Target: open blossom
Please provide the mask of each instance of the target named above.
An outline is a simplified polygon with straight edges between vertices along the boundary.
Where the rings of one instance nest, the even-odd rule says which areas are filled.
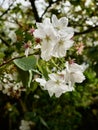
[[[39,78],[35,80],[40,83],[43,87],[44,90],[48,90],[50,97],[53,96],[54,93],[56,97],[60,97],[62,94],[63,93],[74,90],[74,88],[73,87],[69,87],[66,83],[64,77],[65,76],[60,73],[54,74],[56,73],[51,73],[53,74],[49,74],[49,78],[51,78],[47,81],[44,80],[46,79],[41,79]]]
[[[67,62],[66,63],[66,67],[65,71],[66,75],[66,80],[67,82],[71,82],[72,85],[74,85],[74,83],[81,83],[85,80],[85,76],[83,75],[84,67],[81,65],[76,64],[78,63],[73,63],[71,64]]]
[[[54,28],[57,33],[57,35],[60,35],[61,37],[68,38],[69,39],[73,37],[74,33],[74,29],[72,27],[68,27],[68,18],[64,17],[61,17],[59,20],[56,15],[53,15],[52,18],[52,24]]]
[[[60,58],[65,56],[66,55],[66,51],[72,47],[73,43],[72,36],[73,38],[74,32],[73,28],[69,27],[67,27],[68,25],[68,19],[65,17],[63,17],[59,19],[55,16],[57,15],[53,15],[52,18],[52,24],[57,34],[57,41],[54,47],[53,52],[53,56],[56,57]]]
[[[37,23],[37,26],[39,28],[35,30],[34,35],[37,39],[38,38],[42,39],[41,50],[41,55],[42,59],[46,60],[47,61],[51,58],[52,54],[52,51],[56,40],[56,36],[53,26],[52,28],[52,24],[50,22],[50,18],[49,20],[48,18],[44,20],[43,23]]]
[[[54,27],[56,30],[60,30],[64,29],[64,27],[68,25],[68,19],[65,17],[63,17],[59,19],[55,16],[57,15],[53,15],[52,18],[52,23]]]
[[[44,79],[40,78],[37,78],[36,81],[40,83],[41,86],[43,86],[43,90],[47,90],[50,96],[50,97],[53,96],[54,93],[56,97],[60,97],[63,93],[71,91],[75,90],[74,89],[74,84],[76,83],[80,83],[84,81],[85,79],[85,75],[84,77],[83,72],[85,69],[84,65],[78,65],[77,63],[73,63],[71,64],[68,62],[66,62],[66,69],[65,69],[60,72],[54,73],[47,75],[49,76],[49,80],[47,81],[43,78]]]
[[[48,90],[50,96],[53,96],[54,93],[56,97],[60,97],[62,94],[63,93],[74,90],[74,88],[68,86],[65,81],[64,76],[64,75],[57,73],[59,74],[51,74],[49,75],[50,79],[51,80],[48,80],[44,88],[46,89],[44,90]]]
[[[68,23],[68,19],[65,17],[61,17],[63,18],[57,19],[57,18],[54,14],[52,17],[52,21],[51,23],[49,18],[47,18],[42,22],[44,23],[37,23],[37,28],[34,32],[34,36],[37,38],[40,38],[42,40],[41,44],[40,48],[41,46],[41,55],[42,59],[47,60],[45,61],[51,60],[49,59],[53,56],[59,58],[64,57],[66,55],[66,51],[73,45],[73,41],[72,38],[74,34],[74,32],[73,28],[69,27],[67,27]]]
[[[58,38],[57,41],[56,45],[54,46],[52,55],[55,57],[56,57],[60,58],[65,56],[66,55],[66,51],[73,45],[73,40],[71,40],[63,38]]]

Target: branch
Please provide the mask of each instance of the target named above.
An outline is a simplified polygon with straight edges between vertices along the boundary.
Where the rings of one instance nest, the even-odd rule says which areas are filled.
[[[41,16],[41,19],[47,11],[52,5],[52,4],[56,3],[51,0],[49,3],[49,4],[46,8]]]
[[[55,3],[60,1],[62,0],[51,1],[53,0],[49,1],[49,4],[46,8],[41,16],[41,20],[42,18],[50,7]]]
[[[10,46],[4,39],[0,34],[0,38],[3,43],[8,47]]]
[[[16,59],[18,59],[23,57],[25,56],[18,56],[20,57],[15,57],[11,59],[9,59],[8,61],[4,61],[1,65],[0,63],[0,67],[1,67],[11,62]]]
[[[1,67],[15,60],[15,59],[19,59],[27,56],[23,55],[21,56],[15,57],[6,61],[4,61],[1,65],[0,63],[0,67]],[[28,55],[28,56],[38,54],[38,52],[34,52],[34,53]]]
[[[37,9],[35,4],[35,0],[29,0],[31,4],[33,13],[34,13],[34,15],[36,22],[41,22],[41,18],[39,17]]]
[[[6,14],[7,14],[11,7],[12,7],[13,3],[11,4],[10,4],[8,9],[2,14],[1,13],[0,18],[4,16]]]
[[[91,33],[93,31],[97,31],[98,30],[98,26],[94,26],[96,27],[91,27],[86,30],[85,30],[81,32],[75,32],[75,36],[84,34]]]

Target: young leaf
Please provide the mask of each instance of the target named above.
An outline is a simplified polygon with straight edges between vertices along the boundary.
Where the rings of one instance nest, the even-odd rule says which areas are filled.
[[[25,71],[28,71],[34,69],[36,66],[36,61],[37,61],[35,57],[36,56],[27,56],[29,57],[24,57],[19,59],[15,59],[14,62],[16,66]]]

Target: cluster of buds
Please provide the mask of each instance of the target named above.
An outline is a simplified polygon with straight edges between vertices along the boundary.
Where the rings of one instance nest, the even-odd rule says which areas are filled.
[[[33,35],[33,34],[35,30],[34,28],[29,28],[31,29],[27,32],[32,35]]]
[[[28,56],[31,51],[32,53],[32,45],[31,41],[28,41],[28,42],[24,44],[25,54],[26,58]]]
[[[25,56],[28,57],[28,55],[32,53],[33,51],[32,41],[31,43],[30,39],[28,42],[24,44],[23,48],[25,49]],[[41,39],[39,38],[35,38],[35,41],[36,45],[40,46]]]

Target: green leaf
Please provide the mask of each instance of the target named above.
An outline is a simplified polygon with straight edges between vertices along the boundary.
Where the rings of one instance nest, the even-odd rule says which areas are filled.
[[[35,92],[36,88],[37,90],[38,84],[37,82],[31,82],[31,84],[30,88],[32,92]]]
[[[36,56],[27,56],[29,57],[24,57],[19,59],[15,59],[14,62],[16,66],[25,71],[33,70],[36,66],[36,61],[37,61],[35,57]]]

